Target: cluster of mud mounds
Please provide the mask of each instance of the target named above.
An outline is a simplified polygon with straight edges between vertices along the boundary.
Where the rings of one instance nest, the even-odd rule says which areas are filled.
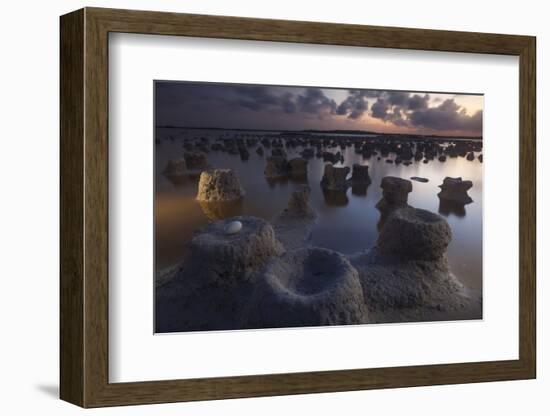
[[[216,221],[199,231],[192,240],[184,262],[157,290],[157,330],[161,332],[195,330],[261,328],[359,324],[480,317],[479,299],[473,298],[451,273],[446,258],[447,247],[453,236],[446,220],[437,214],[408,205],[408,195],[412,190],[412,182],[401,178],[385,177],[380,184],[384,195],[377,205],[381,215],[380,233],[375,247],[352,256],[309,245],[307,237],[316,218],[316,214],[309,204],[309,187],[298,188],[291,196],[287,208],[270,222],[250,216],[238,216]],[[216,202],[241,199],[244,194],[236,177],[231,170],[204,171],[201,177],[197,199]],[[347,179],[350,170],[327,165],[321,185],[331,188],[346,187],[355,181],[369,185],[368,169],[354,168],[355,178]]]

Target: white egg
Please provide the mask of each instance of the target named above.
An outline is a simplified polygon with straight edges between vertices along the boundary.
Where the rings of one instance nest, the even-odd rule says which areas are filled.
[[[242,223],[239,221],[232,221],[225,226],[224,230],[227,235],[235,234],[241,231],[242,227]]]

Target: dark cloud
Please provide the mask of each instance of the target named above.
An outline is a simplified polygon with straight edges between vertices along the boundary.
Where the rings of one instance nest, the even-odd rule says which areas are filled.
[[[415,95],[409,96],[407,102],[407,106],[409,110],[417,110],[424,109],[428,107],[428,103],[430,98],[428,94],[426,94],[423,96],[417,94],[413,94]]]
[[[430,96],[426,94],[423,95],[399,92],[380,91],[377,100],[371,107],[371,116],[397,126],[420,127],[433,130],[450,131],[463,131],[468,132],[481,133],[482,121],[482,111],[480,110],[473,115],[468,115],[465,109],[461,107],[452,99],[448,99],[444,101],[437,107],[429,107]]]
[[[297,109],[296,104],[294,101],[293,94],[291,93],[285,93],[281,98],[281,102],[283,110],[285,113],[290,114],[295,113]]]
[[[300,123],[300,119],[304,119],[304,114],[311,115],[318,119],[323,119],[335,115],[338,106],[336,102],[325,94],[324,90],[319,88],[285,87],[253,85],[245,85],[198,83],[157,82],[155,92],[156,121],[161,124],[212,125],[228,124],[232,116],[244,121],[249,116],[249,112],[257,113],[262,120],[266,120],[271,117],[282,118],[286,115],[296,114],[296,123]],[[364,110],[358,100],[350,110],[350,117],[358,117],[360,112]],[[260,119],[256,119],[247,124],[260,124]]]
[[[406,92],[392,91],[394,92],[388,92],[386,93],[389,104],[398,106],[402,106],[406,104],[410,94]]]
[[[368,109],[368,101],[366,100],[368,91],[356,90],[350,90],[349,93],[350,94],[345,100],[341,102],[336,111],[338,115],[345,115],[349,118],[353,119],[357,119],[363,115]]]
[[[228,104],[239,106],[246,108],[253,111],[266,111],[283,112],[289,114],[300,112],[312,114],[322,117],[327,114],[335,114],[337,106],[335,101],[327,97],[320,88],[295,89],[291,92],[279,87],[251,86],[238,86],[233,88],[235,93],[239,97],[237,100],[227,99]]]
[[[446,99],[438,107],[427,108],[412,112],[409,116],[410,121],[413,126],[427,128],[437,130],[452,130],[474,132],[481,132],[482,128],[482,111],[480,110],[471,116],[467,114],[465,109],[460,107],[453,99]]]
[[[377,98],[384,94],[386,92],[382,90],[363,90],[363,93],[366,97],[371,98]],[[350,90],[350,92],[353,91],[355,90]]]
[[[263,86],[239,86],[233,87],[236,94],[239,98],[237,99],[236,104],[254,111],[260,111],[274,107],[279,107],[282,103],[281,97],[273,93],[270,88]]]
[[[407,107],[409,97],[410,93],[395,91],[378,91],[377,100],[371,107],[371,116],[380,119],[387,121],[395,121],[401,119],[401,111],[402,107]]]
[[[335,114],[337,109],[337,105],[335,101],[327,97],[321,89],[317,88],[306,88],[303,94],[298,95],[297,100],[297,106],[300,111],[317,115],[321,117],[326,114]]]
[[[398,126],[406,126],[408,125],[408,121],[406,119],[406,114],[403,109],[399,106],[395,106],[391,112],[387,115],[386,119],[390,121],[394,124]]]
[[[213,108],[226,107],[229,109],[245,109],[257,112],[264,111],[276,111],[281,110],[288,114],[296,111],[296,107],[293,101],[293,94],[273,87],[250,85],[199,84],[187,83],[158,83],[156,96],[159,104],[172,105],[180,103]]]
[[[384,120],[399,120],[409,110],[413,111],[427,108],[430,97],[426,94],[422,96],[418,94],[413,94],[405,92],[380,91],[376,103],[371,107],[372,117]]]
[[[156,82],[155,87],[155,117],[157,124],[176,125],[254,127],[270,126],[282,128],[293,126],[327,126],[340,127],[349,126],[346,120],[354,121],[362,118],[361,122],[367,126],[369,122],[366,115],[397,127],[407,127],[412,130],[460,131],[481,134],[482,111],[470,115],[451,98],[443,101],[437,97],[431,98],[428,94],[381,90],[363,90],[353,89],[341,91],[336,94],[331,90],[318,88],[290,87],[233,84],[169,82]],[[341,97],[338,103],[331,97]]]
[[[378,98],[376,102],[371,106],[371,115],[372,117],[385,120],[387,116],[388,111],[390,107],[389,103],[383,98]]]

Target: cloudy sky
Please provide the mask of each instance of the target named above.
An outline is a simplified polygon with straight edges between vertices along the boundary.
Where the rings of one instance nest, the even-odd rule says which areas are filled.
[[[241,84],[195,83],[161,81],[155,83],[155,117],[157,126],[168,125],[191,127],[204,127],[288,130],[316,129],[320,130],[343,129],[355,129],[394,133],[409,133],[472,136],[482,136],[483,95],[476,95],[376,90],[359,90],[305,87],[269,86]]]

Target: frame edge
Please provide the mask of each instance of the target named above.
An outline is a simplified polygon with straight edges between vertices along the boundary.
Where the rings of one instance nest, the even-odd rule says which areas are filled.
[[[536,200],[536,37],[531,36],[526,38],[526,44],[519,56],[520,84],[520,101],[519,105],[520,119],[519,143],[520,159],[520,263],[519,267],[520,285],[520,326],[519,330],[520,344],[519,357],[524,366],[526,379],[536,379],[536,352],[537,348],[536,321]]]
[[[85,366],[84,359],[85,342],[83,305],[85,301],[83,264],[84,250],[84,231],[83,227],[84,211],[83,207],[84,189],[83,181],[84,163],[83,151],[84,131],[84,47],[85,12],[81,9],[60,17],[60,290],[60,387],[59,394],[61,399],[79,406],[85,406],[84,385]]]
[[[61,398],[83,407],[93,407],[315,393],[536,378],[535,292],[535,218],[522,218],[535,214],[535,189],[529,189],[534,182],[535,136],[535,37],[505,35],[306,22],[93,8],[85,8],[61,17],[61,326]],[[128,383],[108,383],[108,315],[107,244],[108,219],[105,215],[107,198],[107,124],[106,103],[108,82],[107,33],[123,32],[333,44],[381,47],[419,49],[457,51],[477,53],[500,53],[520,56],[520,139],[522,191],[528,194],[520,200],[521,219],[520,278],[520,360],[395,368],[344,370],[326,373],[299,373]],[[326,34],[314,31],[326,24],[332,29]],[[248,22],[248,30],[234,25],[242,21]],[[428,41],[439,32],[445,39]],[[419,39],[410,38],[412,34],[418,35]],[[454,42],[463,35],[467,38]]]

